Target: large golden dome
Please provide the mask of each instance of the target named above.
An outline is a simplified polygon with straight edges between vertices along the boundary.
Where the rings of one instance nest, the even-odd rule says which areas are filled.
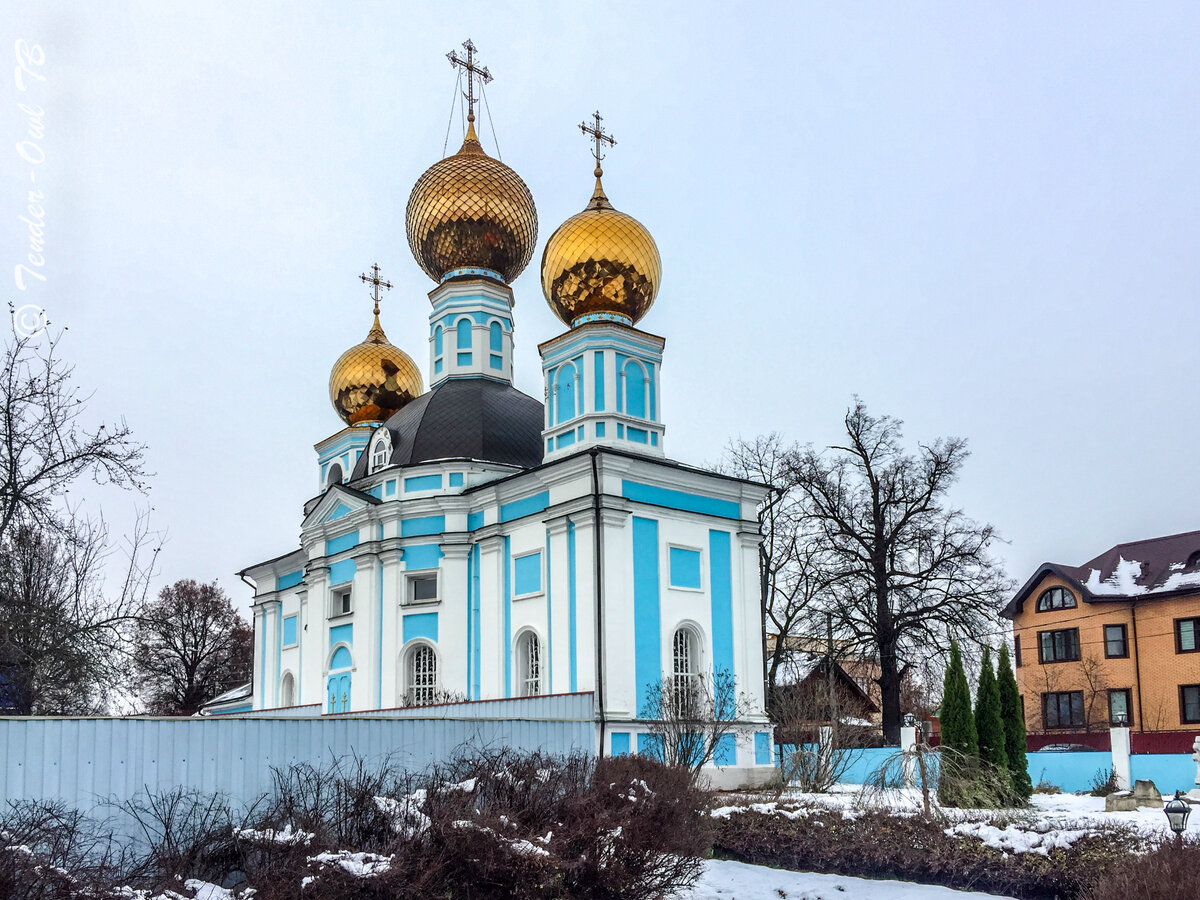
[[[610,320],[632,325],[641,319],[653,304],[661,282],[661,261],[656,244],[649,232],[638,220],[613,208],[604,193],[600,178],[602,171],[597,166],[595,191],[586,208],[563,223],[548,240],[543,255],[541,273],[543,290],[551,309],[569,327],[591,320]]]
[[[529,263],[537,240],[537,215],[532,195],[523,180],[509,167],[483,152],[470,117],[466,136],[460,151],[434,164],[421,175],[411,192],[406,211],[406,230],[411,251],[424,271],[437,283],[450,270],[465,268],[484,268],[498,272],[506,283],[511,283]]]
[[[330,399],[339,416],[349,425],[365,422],[382,422],[424,392],[421,374],[411,357],[388,341],[381,327],[376,309],[374,323],[366,339],[341,355],[332,368],[329,383]]]

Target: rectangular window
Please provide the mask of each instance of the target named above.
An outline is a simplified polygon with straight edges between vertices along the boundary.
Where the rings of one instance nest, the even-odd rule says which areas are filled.
[[[1084,726],[1083,701],[1083,696],[1081,691],[1047,693],[1042,695],[1043,705],[1043,722],[1045,728],[1061,728],[1080,727]]]
[[[413,575],[407,577],[407,603],[412,604],[429,603],[438,602],[438,577],[436,573],[431,574]]]
[[[1180,690],[1181,722],[1185,724],[1200,723],[1200,685],[1181,685]]]
[[[1022,652],[1020,635],[1014,635],[1014,659],[1016,668],[1022,668]]]
[[[514,558],[514,591],[517,596],[522,596],[536,594],[541,592],[541,585],[542,563],[541,551]]]
[[[1074,661],[1080,660],[1079,632],[1077,628],[1038,632],[1039,646],[1039,661],[1043,663]]]
[[[1131,713],[1131,689],[1113,689],[1108,691],[1109,720],[1112,725],[1128,725],[1132,724]]]
[[[1124,624],[1104,625],[1105,652],[1107,658],[1128,658],[1127,630]]]
[[[701,551],[675,547],[669,547],[669,557],[670,585],[673,587],[694,590],[700,590],[702,586],[701,579]]]
[[[297,624],[298,618],[296,615],[288,616],[283,619],[283,646],[287,647],[294,646],[297,642]]]
[[[1197,640],[1200,635],[1200,618],[1175,619],[1176,653],[1196,652],[1200,649]]]
[[[348,587],[344,589],[336,590],[332,593],[331,609],[330,616],[335,617],[349,614],[353,611],[352,604],[352,590]]]

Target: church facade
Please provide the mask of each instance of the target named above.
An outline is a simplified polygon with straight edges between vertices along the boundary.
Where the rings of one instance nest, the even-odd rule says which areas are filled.
[[[764,709],[757,507],[768,487],[681,464],[666,457],[662,390],[663,338],[635,327],[656,299],[662,273],[657,247],[644,225],[611,206],[601,182],[601,148],[608,139],[595,119],[595,188],[586,208],[554,231],[543,253],[541,279],[545,298],[567,329],[539,345],[545,383],[544,402],[519,392],[513,385],[513,281],[532,259],[538,225],[533,197],[515,171],[485,153],[475,135],[472,101],[463,147],[425,171],[414,188],[405,214],[409,244],[418,264],[431,278],[427,388],[413,359],[388,341],[379,321],[380,273],[361,276],[374,289],[375,319],[366,339],[341,356],[330,375],[330,397],[345,426],[315,445],[317,495],[305,505],[298,548],[238,573],[254,586],[254,677],[249,703],[253,711],[293,708],[302,716],[573,692],[592,693],[600,754],[648,752],[650,722],[663,685],[685,689],[731,678],[740,697],[738,731],[721,743],[715,763],[752,778],[770,771],[771,733]],[[470,46],[465,67],[469,87],[478,73]]]

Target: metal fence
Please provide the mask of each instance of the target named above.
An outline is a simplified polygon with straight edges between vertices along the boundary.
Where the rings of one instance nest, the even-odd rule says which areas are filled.
[[[101,807],[110,799],[125,800],[145,791],[155,792],[180,786],[202,792],[223,794],[236,803],[249,804],[272,790],[272,769],[306,763],[318,766],[356,756],[372,763],[387,760],[412,772],[472,750],[504,747],[555,754],[594,753],[597,740],[590,693],[497,702],[501,705],[463,704],[404,711],[402,715],[371,714],[284,718],[222,716],[182,719],[154,718],[0,718],[0,803],[23,800],[59,800],[86,811]]]

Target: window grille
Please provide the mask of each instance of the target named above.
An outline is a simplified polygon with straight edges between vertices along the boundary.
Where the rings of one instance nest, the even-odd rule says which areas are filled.
[[[673,641],[673,676],[672,693],[676,716],[687,717],[693,713],[699,698],[699,676],[697,672],[693,635],[691,631],[685,628],[676,630]]]
[[[536,634],[527,633],[522,640],[522,652],[523,696],[538,696],[541,692],[540,643]]]
[[[436,702],[437,688],[437,665],[435,651],[429,646],[422,645],[415,648],[410,655],[409,680],[409,704],[415,706],[428,705]]]

